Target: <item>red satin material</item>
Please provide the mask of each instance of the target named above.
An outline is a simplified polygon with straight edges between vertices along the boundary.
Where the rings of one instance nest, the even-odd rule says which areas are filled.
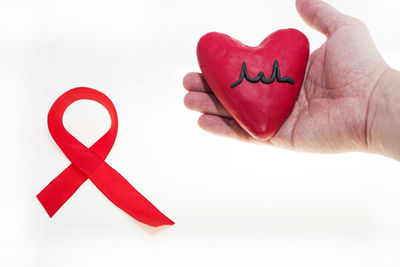
[[[116,111],[114,105],[108,97],[99,91],[90,88],[80,87],[69,90],[58,98],[52,106],[48,114],[48,127],[53,139],[71,162],[69,166],[46,186],[37,196],[38,199],[51,218],[55,214],[60,207],[69,199],[80,186],[84,182],[89,178],[96,187],[113,203],[121,209],[137,220],[151,226],[171,225],[175,223],[161,213],[156,207],[143,196],[126,180],[115,170],[104,161],[113,146],[116,137],[118,126],[118,120]],[[62,118],[66,108],[74,102],[82,99],[86,99],[96,101],[105,107],[111,116],[111,128],[94,144],[88,148],[71,135],[65,128],[62,122]]]
[[[199,41],[197,48],[198,61],[205,80],[215,95],[226,109],[239,124],[244,129],[255,138],[263,140],[270,139],[289,115],[292,110],[300,90],[304,78],[309,52],[309,45],[307,37],[296,29],[287,29],[274,32],[261,42],[259,46],[253,47],[247,46],[227,35],[214,32],[204,35]],[[262,70],[267,78],[271,76],[274,60],[278,60],[282,78],[287,75],[295,80],[294,84],[275,82],[269,84],[259,83],[251,83],[245,80],[236,87],[231,88],[231,84],[238,80],[243,61],[247,66],[248,75],[255,77]]]

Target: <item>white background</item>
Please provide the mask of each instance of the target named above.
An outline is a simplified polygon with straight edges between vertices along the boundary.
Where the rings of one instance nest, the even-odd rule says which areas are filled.
[[[297,15],[294,1],[205,1],[11,1],[0,0],[0,7],[0,226],[0,266],[322,266],[400,266],[400,164],[393,160],[374,155],[355,153],[328,155],[297,153],[280,149],[246,144],[214,136],[202,131],[197,125],[198,113],[184,109],[182,79],[186,72],[198,71],[195,50],[198,39],[208,31],[224,32],[250,45],[256,45],[271,32],[281,28],[294,27],[302,31],[309,37],[312,51],[324,42],[324,36],[310,28]],[[111,204],[88,180],[51,220],[34,196],[69,164],[48,133],[46,121],[48,110],[55,99],[65,91],[76,86],[88,86],[102,91],[112,99],[118,111],[120,127],[116,142],[107,161],[169,217],[176,222],[175,226],[153,229],[135,221]],[[399,0],[363,1],[334,0],[330,3],[342,11],[362,19],[368,26],[381,53],[391,66],[400,69],[400,21],[398,15],[400,4]],[[109,118],[104,108],[94,102],[80,101],[69,108],[64,118],[67,128],[87,145],[96,141],[109,127]]]

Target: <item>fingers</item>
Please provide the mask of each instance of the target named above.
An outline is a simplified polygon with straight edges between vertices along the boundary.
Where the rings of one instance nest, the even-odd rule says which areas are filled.
[[[216,98],[212,93],[210,89],[203,78],[202,74],[193,72],[185,75],[183,82],[183,86],[189,91],[184,98],[184,102],[187,108],[204,113],[209,114],[221,116],[231,118],[230,114],[226,110],[222,105]]]
[[[319,0],[296,0],[296,6],[297,10],[305,22],[322,33],[329,36],[338,29],[341,25],[345,24],[347,20],[351,19],[351,17],[345,15],[337,10],[327,3]]]
[[[211,91],[206,82],[204,79],[203,75],[199,73],[192,72],[187,74],[186,74],[183,80],[183,86],[189,91],[207,92],[211,93]]]
[[[184,98],[184,102],[187,108],[201,112],[206,114],[201,115],[198,121],[199,126],[206,131],[218,135],[242,141],[253,142],[258,142],[245,131],[241,128],[212,93],[212,92],[206,83],[203,77],[200,73],[189,73],[185,75],[183,82],[183,86],[189,91]],[[273,144],[269,141],[265,141],[266,144]]]
[[[220,136],[224,136],[242,141],[253,141],[250,135],[245,131],[237,124],[235,120],[227,118],[223,118],[215,115],[203,114],[198,121],[199,126],[206,131]]]
[[[209,114],[221,116],[229,118],[231,118],[231,116],[222,105],[216,98],[215,96],[207,93],[194,91],[190,91],[192,92],[187,93],[184,99],[184,103],[187,108],[204,113]]]

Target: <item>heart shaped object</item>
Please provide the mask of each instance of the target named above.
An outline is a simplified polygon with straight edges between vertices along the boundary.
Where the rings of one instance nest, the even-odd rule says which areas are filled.
[[[291,112],[301,88],[305,73],[309,52],[309,45],[307,37],[299,31],[294,29],[286,29],[276,31],[263,40],[260,45],[253,47],[247,46],[225,34],[213,32],[204,35],[199,41],[197,48],[198,61],[205,80],[217,98],[242,128],[254,137],[261,140],[268,140],[275,134]]]

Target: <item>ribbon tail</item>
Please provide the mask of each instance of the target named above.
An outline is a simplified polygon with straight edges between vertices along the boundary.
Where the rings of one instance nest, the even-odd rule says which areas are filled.
[[[82,172],[72,164],[62,172],[55,178],[36,196],[39,201],[50,217],[52,217],[63,205],[77,190],[87,179],[87,175]]]
[[[93,183],[111,202],[137,220],[145,224],[155,227],[165,225],[172,225],[175,223],[167,217],[160,211],[148,200],[141,194],[123,177],[115,170],[104,161],[93,173],[89,178]]]

